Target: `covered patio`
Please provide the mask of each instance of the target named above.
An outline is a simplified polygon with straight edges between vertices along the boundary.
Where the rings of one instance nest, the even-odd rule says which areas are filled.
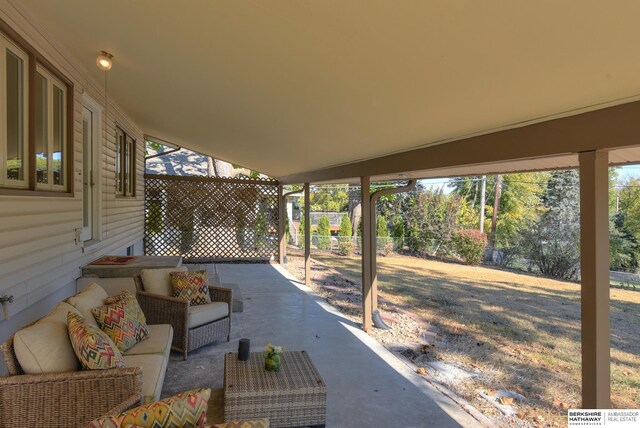
[[[177,353],[173,355],[167,371],[162,396],[169,396],[184,390],[204,386],[213,388],[209,414],[209,422],[222,422],[223,355],[227,352],[237,352],[239,338],[250,338],[253,352],[260,351],[267,342],[283,345],[287,350],[306,350],[309,354],[328,387],[327,410],[327,427],[384,426],[418,427],[427,425],[442,427],[476,426],[480,423],[450,399],[439,392],[389,351],[295,279],[282,266],[265,264],[218,264],[216,268],[223,281],[240,284],[244,300],[244,313],[235,313],[230,342],[202,348],[189,354],[188,361],[183,361]]]
[[[0,107],[14,114],[14,129],[0,121],[0,161],[7,170],[0,182],[0,291],[5,315],[0,323],[0,341],[51,311],[58,302],[74,294],[81,266],[108,254],[135,256],[145,254],[145,141],[155,141],[192,149],[269,175],[278,189],[278,258],[284,260],[284,185],[304,186],[307,207],[312,183],[352,183],[361,185],[363,221],[363,331],[330,309],[275,265],[219,265],[222,281],[241,284],[247,310],[234,317],[231,341],[195,351],[187,363],[172,357],[163,396],[202,384],[220,389],[223,353],[237,350],[237,338],[249,337],[256,351],[269,341],[294,349],[307,349],[329,386],[328,426],[474,426],[478,423],[392,358],[390,353],[367,336],[376,306],[375,202],[370,183],[388,180],[409,188],[415,179],[500,172],[579,168],[581,176],[582,336],[582,408],[611,408],[608,205],[608,166],[640,162],[640,57],[634,54],[640,30],[636,23],[640,2],[612,5],[578,1],[506,5],[502,2],[370,2],[285,2],[255,3],[194,1],[187,6],[149,0],[113,2],[0,0],[0,44],[16,67],[0,73],[15,91]],[[306,283],[310,283],[310,221],[306,210]],[[98,70],[95,57],[102,51],[113,63]],[[36,114],[57,119],[56,135]],[[255,204],[256,214],[266,209]]]

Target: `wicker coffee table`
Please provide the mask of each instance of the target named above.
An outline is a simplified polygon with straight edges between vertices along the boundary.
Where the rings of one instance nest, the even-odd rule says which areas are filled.
[[[248,361],[238,361],[238,353],[226,353],[224,363],[224,413],[225,421],[244,419],[269,418],[272,427],[324,426],[326,418],[326,407],[327,387],[309,357],[306,351],[291,351],[282,353],[280,372],[269,372],[264,369],[264,360],[261,352],[251,353]]]

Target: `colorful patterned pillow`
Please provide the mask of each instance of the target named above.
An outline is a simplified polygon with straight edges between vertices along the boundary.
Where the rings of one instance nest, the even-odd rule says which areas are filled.
[[[80,315],[70,311],[67,316],[67,320],[69,336],[73,349],[81,364],[86,369],[103,369],[120,368],[125,367],[125,362],[121,353],[106,333],[89,323]]]
[[[199,427],[204,427],[206,423],[206,413],[211,392],[210,388],[200,388],[177,394],[169,398],[135,408],[115,416],[109,416],[92,421],[89,428],[112,428],[130,426],[136,426],[144,428]]]
[[[120,294],[113,296],[108,297],[105,301],[105,305],[109,305],[117,302],[122,300],[126,300],[129,304],[133,315],[134,313],[137,320],[138,319],[141,323],[146,324],[146,318],[135,296],[131,292],[127,290],[123,290]]]
[[[99,307],[93,308],[92,312],[101,330],[107,334],[121,352],[125,352],[137,343],[149,336],[149,333],[144,315],[136,299],[126,290],[120,295],[107,299],[112,303]]]
[[[208,280],[207,271],[201,270],[202,271],[178,272],[174,272],[170,273],[174,297],[190,301],[192,305],[201,305],[211,303],[211,300],[208,287]]]

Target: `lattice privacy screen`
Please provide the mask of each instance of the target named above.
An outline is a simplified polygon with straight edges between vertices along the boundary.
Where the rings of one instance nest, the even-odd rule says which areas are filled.
[[[231,260],[236,261],[271,258],[278,258],[278,183],[272,180],[145,175],[145,254],[162,256],[182,255],[185,261],[203,262]]]

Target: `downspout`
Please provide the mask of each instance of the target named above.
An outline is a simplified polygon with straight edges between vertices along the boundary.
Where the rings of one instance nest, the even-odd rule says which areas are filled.
[[[376,204],[379,199],[384,196],[412,191],[416,188],[417,180],[413,179],[408,182],[405,186],[394,188],[382,189],[370,194],[369,215],[371,224],[369,245],[372,247],[370,252],[371,258],[370,266],[371,274],[372,312],[373,320],[376,327],[383,329],[391,328],[383,322],[378,311],[378,298],[377,275],[377,235]]]
[[[279,227],[282,229],[278,232],[280,233],[279,240],[279,262],[282,266],[282,264],[286,263],[286,252],[287,242],[285,242],[286,238],[286,231],[284,230],[286,226],[285,218],[288,214],[285,205],[287,197],[295,194],[299,194],[303,192],[303,190],[296,190],[292,191],[282,194],[283,186],[279,186],[279,193],[281,194],[279,204]]]

